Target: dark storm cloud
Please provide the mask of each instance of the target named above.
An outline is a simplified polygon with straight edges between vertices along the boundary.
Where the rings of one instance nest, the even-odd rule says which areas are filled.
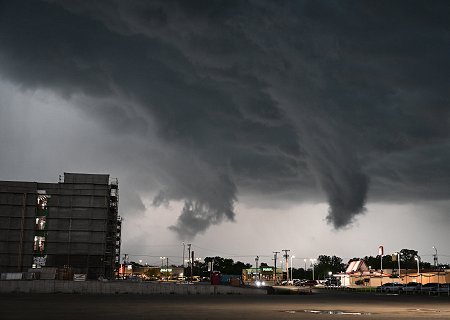
[[[439,1],[337,1],[333,2],[299,1],[286,2],[260,1],[62,1],[26,1],[2,2],[0,16],[0,71],[2,77],[27,88],[50,88],[70,100],[77,94],[85,97],[82,109],[117,135],[132,135],[147,143],[147,150],[138,149],[139,156],[151,161],[160,191],[152,203],[157,206],[174,200],[183,201],[185,205],[176,224],[170,228],[182,238],[193,237],[213,224],[235,220],[234,206],[240,193],[273,197],[275,201],[319,201],[323,196],[330,206],[327,221],[337,229],[351,225],[357,215],[365,213],[365,201],[405,201],[425,198],[448,199],[449,183],[442,178],[449,175],[449,73],[450,27],[448,21],[449,5]],[[140,193],[154,190],[140,181]]]

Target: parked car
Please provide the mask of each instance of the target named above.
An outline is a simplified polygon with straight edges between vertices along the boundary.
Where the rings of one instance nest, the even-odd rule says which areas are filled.
[[[308,280],[305,279],[298,279],[294,281],[294,285],[297,286],[301,286],[301,282],[302,283]]]
[[[410,292],[414,292],[418,289],[416,288],[420,288],[421,283],[416,283],[412,282],[407,284],[398,291],[406,293]]]
[[[370,282],[370,278],[365,278],[363,279],[358,280],[354,283],[357,285],[365,285],[363,284],[368,283]]]
[[[402,283],[392,283],[394,284],[390,287],[386,288],[386,291],[387,293],[392,292],[397,292],[395,293],[401,292],[401,291],[404,287],[405,285]]]
[[[326,286],[341,286],[341,280],[338,278],[330,278],[326,280],[325,283]]]
[[[440,284],[437,286],[432,288],[429,292],[430,294],[447,293],[448,295],[450,288],[450,284],[448,283],[443,283],[445,284]]]
[[[394,292],[398,292],[404,285],[401,283],[395,282],[391,282],[393,283],[386,283],[376,288],[376,292],[387,292],[385,293]]]
[[[302,281],[301,286],[314,286],[318,285],[318,281],[316,280],[308,280],[303,282]]]
[[[438,283],[426,283],[428,284],[423,284],[420,286],[418,286],[414,292],[417,293],[430,293],[430,291],[434,288],[438,286]]]

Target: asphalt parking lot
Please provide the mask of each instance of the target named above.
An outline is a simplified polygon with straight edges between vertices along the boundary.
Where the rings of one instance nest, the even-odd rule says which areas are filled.
[[[116,295],[46,294],[0,294],[0,320],[20,319],[22,320],[57,319],[71,320],[106,319],[136,320],[141,319],[298,319],[435,319],[450,319],[450,297],[446,296],[439,297],[410,295],[393,295],[317,289],[313,289],[313,294],[306,293],[289,295],[184,295],[166,294],[144,295],[120,294]]]

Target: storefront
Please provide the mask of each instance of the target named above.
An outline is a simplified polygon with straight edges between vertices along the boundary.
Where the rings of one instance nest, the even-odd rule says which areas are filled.
[[[266,266],[264,266],[259,268],[255,268],[243,269],[242,272],[242,277],[243,281],[255,281],[259,279],[267,281],[273,281],[274,279],[274,267]],[[276,269],[276,279],[278,280],[282,280],[283,278],[283,273],[282,269]]]

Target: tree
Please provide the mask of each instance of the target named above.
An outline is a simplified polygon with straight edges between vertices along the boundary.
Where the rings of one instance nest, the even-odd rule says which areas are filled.
[[[418,251],[415,250],[403,249],[400,252],[400,256],[401,268],[407,268],[416,269],[417,267],[417,263],[415,259],[418,255]]]
[[[239,275],[242,273],[242,269],[246,269],[251,268],[251,264],[247,263],[247,265],[240,261],[235,262],[231,259],[224,258],[217,256],[215,257],[207,257],[204,259],[205,263],[212,262],[213,264],[213,270],[218,271],[219,271],[223,274],[230,274]]]
[[[326,255],[319,255],[317,261],[318,259],[318,265],[331,265],[331,257]]]
[[[316,267],[315,266],[315,271],[317,275],[317,277],[319,277],[323,275],[324,278],[328,276],[330,272],[332,273],[336,273],[341,272],[344,268],[345,266],[342,261],[342,258],[335,256],[330,257],[330,256],[323,255],[319,255],[318,259],[318,263]]]
[[[160,274],[159,270],[155,268],[148,268],[144,273],[144,275],[148,278],[152,280],[157,279],[159,278]]]

